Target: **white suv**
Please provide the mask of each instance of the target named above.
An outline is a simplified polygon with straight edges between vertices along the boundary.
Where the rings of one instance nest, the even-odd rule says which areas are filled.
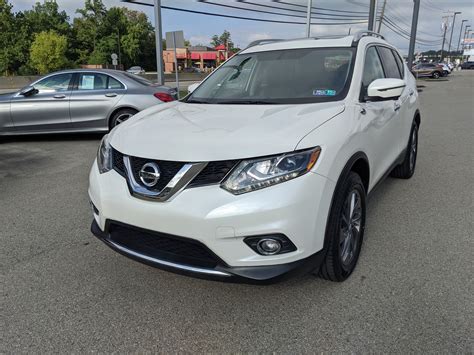
[[[168,270],[223,280],[269,281],[296,270],[305,270],[333,281],[344,281],[354,269],[361,249],[365,225],[367,196],[386,175],[407,179],[414,174],[417,151],[417,136],[420,123],[418,96],[415,79],[404,64],[400,53],[380,36],[370,32],[364,32],[348,37],[261,41],[253,44],[230,59],[201,83],[183,100],[153,107],[141,112],[111,131],[102,141],[90,174],[89,194],[94,213],[92,232],[114,250],[139,261]]]

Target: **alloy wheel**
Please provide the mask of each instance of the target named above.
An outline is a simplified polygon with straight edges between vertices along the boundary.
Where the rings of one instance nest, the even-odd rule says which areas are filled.
[[[354,189],[348,195],[344,203],[341,215],[340,237],[339,244],[340,256],[343,266],[349,267],[356,255],[361,233],[362,223],[362,203],[360,194],[358,190]]]
[[[417,154],[417,130],[415,126],[412,133],[410,148],[410,161],[409,159],[410,167],[410,171],[413,171],[415,165]]]

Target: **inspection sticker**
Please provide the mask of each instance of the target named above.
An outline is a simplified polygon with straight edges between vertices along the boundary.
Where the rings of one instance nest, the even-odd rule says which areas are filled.
[[[313,96],[335,96],[336,94],[336,90],[333,90],[325,89],[323,90],[313,90]]]

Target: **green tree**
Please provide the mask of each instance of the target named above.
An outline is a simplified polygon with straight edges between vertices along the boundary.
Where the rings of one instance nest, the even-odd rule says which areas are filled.
[[[67,64],[66,53],[68,44],[66,36],[60,35],[53,31],[44,32],[44,31],[36,35],[30,49],[30,57],[31,65],[41,74],[45,74],[52,71],[64,68]]]
[[[224,45],[230,50],[234,49],[234,44],[231,39],[231,34],[227,30],[223,30],[225,31],[220,35],[216,35],[212,36],[211,43],[214,47],[216,47],[220,45]]]
[[[12,11],[12,5],[6,0],[0,0],[0,23],[1,27],[0,34],[0,74],[10,75],[14,73],[27,61],[29,44],[27,32],[22,14],[14,14]]]
[[[29,34],[31,35],[45,31],[55,31],[56,33],[68,36],[70,35],[70,30],[69,17],[65,11],[59,11],[58,5],[55,0],[46,0],[42,3],[36,2],[32,9],[24,11],[23,15],[28,25]]]

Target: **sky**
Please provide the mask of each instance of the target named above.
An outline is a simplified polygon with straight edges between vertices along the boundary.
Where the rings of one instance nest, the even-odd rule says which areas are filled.
[[[252,21],[220,17],[162,9],[162,24],[163,32],[179,30],[183,30],[186,39],[190,40],[192,45],[202,44],[207,46],[213,34],[220,34],[225,30],[229,31],[235,44],[239,47],[244,47],[253,40],[271,38],[294,38],[305,37],[305,24],[287,24]],[[204,0],[209,3],[195,0],[162,0],[162,5],[190,10],[261,19],[297,22],[305,22],[305,10],[306,0],[239,0]],[[420,42],[416,47],[416,51],[423,51],[431,49],[440,49],[443,35],[442,26],[443,21],[448,24],[445,49],[450,39],[453,21],[453,11],[463,12],[456,17],[453,34],[452,49],[456,49],[460,32],[461,20],[466,19],[474,30],[474,0],[421,0],[420,14],[417,37]],[[408,52],[409,41],[406,35],[410,30],[413,7],[413,0],[386,0],[385,15],[391,23],[391,28],[405,33],[404,37],[395,33],[383,23],[381,33],[404,53]],[[313,6],[330,10],[313,10],[327,15],[313,15],[318,17],[347,18],[346,22],[357,22],[365,18],[370,0],[313,0]],[[317,24],[312,25],[311,31],[313,36],[332,34],[346,34],[350,30],[367,29],[367,24],[326,25],[321,23],[334,22],[338,23],[342,21],[313,19]],[[153,7],[126,3],[119,0],[102,0],[107,7],[122,6],[145,12],[148,16],[151,23],[154,24]],[[83,5],[83,0],[56,0],[60,8],[68,13],[71,18],[76,17],[75,10]],[[36,0],[10,0],[16,11],[32,8]],[[272,12],[274,14],[258,13],[242,9],[236,9],[231,6],[248,9]],[[385,0],[378,0],[378,8],[380,14]],[[153,0],[139,0],[143,2],[153,3]]]

